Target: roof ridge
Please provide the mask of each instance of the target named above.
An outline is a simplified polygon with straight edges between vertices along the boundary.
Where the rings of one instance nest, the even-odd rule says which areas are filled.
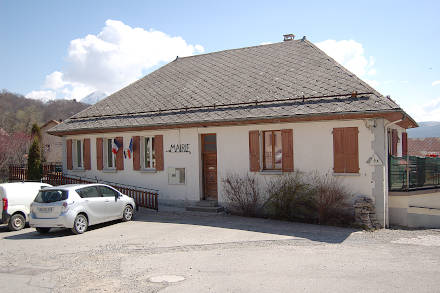
[[[205,53],[193,55],[185,56],[181,57],[177,56],[179,58],[177,58],[170,62],[178,61],[180,59],[185,59],[194,57],[203,56],[219,53],[233,51],[241,50],[245,49],[256,48],[264,46],[277,45],[287,43],[294,43],[303,42],[303,40],[302,39],[299,39],[295,40],[285,41],[277,42],[273,43],[263,44],[252,46],[241,47],[239,48],[227,49],[216,51]]]

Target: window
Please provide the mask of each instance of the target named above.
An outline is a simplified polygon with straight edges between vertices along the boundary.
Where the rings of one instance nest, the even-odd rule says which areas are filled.
[[[268,170],[282,170],[282,139],[280,129],[275,131],[263,131],[263,169]]]
[[[73,162],[73,167],[76,169],[82,169],[84,168],[83,161],[83,141],[81,140],[72,140],[72,144]]]
[[[142,137],[141,142],[141,158],[142,168],[145,169],[156,169],[156,158],[154,146],[154,137]]]
[[[41,190],[37,195],[34,201],[40,203],[49,203],[67,200],[68,196],[68,192],[65,190],[49,190],[45,191]]]
[[[97,187],[99,191],[103,197],[114,197],[119,196],[119,193],[116,191],[112,189],[105,186],[97,186]]]
[[[101,197],[100,193],[98,191],[95,186],[88,186],[90,187],[86,187],[79,189],[76,190],[76,191],[82,199],[83,198],[88,198],[97,197]]]
[[[334,162],[334,173],[359,173],[359,166],[358,143],[358,127],[347,127],[343,128],[333,128],[333,140]]]
[[[261,131],[255,130],[249,131],[249,158],[250,162],[249,166],[251,172],[258,172],[264,170],[272,170],[286,172],[294,172],[293,143],[293,129],[282,129],[280,130]]]
[[[114,154],[112,149],[113,145],[113,139],[115,138],[104,138],[103,141],[103,147],[104,161],[104,165],[105,169],[115,169],[116,167],[116,155]]]

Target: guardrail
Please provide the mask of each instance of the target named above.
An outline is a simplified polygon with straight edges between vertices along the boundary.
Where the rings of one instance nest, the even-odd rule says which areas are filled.
[[[152,209],[158,211],[158,198],[159,192],[158,190],[123,184],[84,177],[70,175],[66,175],[62,173],[58,165],[47,165],[45,168],[43,165],[43,175],[41,179],[41,182],[47,183],[55,186],[69,184],[78,184],[101,183],[109,185],[116,189],[122,193],[133,198],[138,206]],[[26,166],[10,165],[9,168],[9,181],[27,181],[27,170]]]
[[[440,158],[409,156],[401,157],[389,156],[389,191],[404,191],[440,187]]]
[[[83,177],[67,176],[63,174],[59,173],[49,173],[41,180],[44,182],[55,186],[59,185],[72,184],[80,184],[101,183],[109,185],[116,189],[122,193],[133,198],[138,206],[151,209],[158,211],[158,190],[145,188],[134,186],[111,182],[105,181],[100,181],[96,179],[89,178]]]

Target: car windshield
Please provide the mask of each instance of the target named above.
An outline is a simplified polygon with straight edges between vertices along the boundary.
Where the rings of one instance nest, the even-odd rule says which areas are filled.
[[[48,203],[66,200],[68,197],[68,192],[65,190],[40,190],[38,194],[35,199],[35,202],[42,203]]]

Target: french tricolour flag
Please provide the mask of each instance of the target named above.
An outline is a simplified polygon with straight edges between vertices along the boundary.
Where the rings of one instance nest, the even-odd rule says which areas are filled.
[[[121,145],[120,144],[116,139],[113,139],[112,144],[112,152],[116,155]]]

